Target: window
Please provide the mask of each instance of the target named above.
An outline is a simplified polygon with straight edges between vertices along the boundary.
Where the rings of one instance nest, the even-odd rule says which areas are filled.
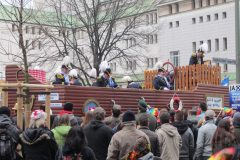
[[[203,16],[200,16],[199,19],[199,23],[202,23],[203,21]]]
[[[67,30],[67,36],[69,39],[70,34],[70,30]]]
[[[215,51],[219,51],[219,39],[215,39]]]
[[[58,35],[61,36],[62,34],[61,30],[58,30]]]
[[[152,44],[153,44],[153,35],[150,35],[149,38],[149,43]]]
[[[217,13],[214,15],[216,21],[217,19],[218,21],[218,14]]]
[[[153,14],[150,14],[150,24],[153,24]]]
[[[154,34],[154,43],[158,43],[158,35],[156,34]]]
[[[26,29],[26,33],[29,33],[29,27],[27,26],[24,28]]]
[[[224,51],[227,50],[227,46],[228,48],[227,43],[227,38],[225,36],[223,39],[223,49]]]
[[[195,0],[192,0],[192,9],[195,9],[196,7],[196,5]]]
[[[25,43],[25,48],[28,48],[29,44],[29,40],[26,40]]]
[[[42,33],[42,29],[40,27],[39,30],[38,34],[41,35]]]
[[[218,0],[214,0],[214,3],[215,5],[218,4]]]
[[[224,72],[228,72],[228,64],[224,64]]]
[[[195,52],[196,52],[196,42],[192,42],[192,51]]]
[[[170,53],[170,59],[174,66],[180,66],[180,56],[179,51],[173,51],[171,52]]]
[[[176,27],[179,27],[179,21],[176,21]]]
[[[154,58],[148,58],[147,61],[147,67],[149,68],[153,68],[154,66]]]
[[[210,0],[206,0],[206,6],[210,6]]]
[[[209,40],[207,41],[208,47],[208,52],[211,52],[211,40]]]
[[[158,58],[156,56],[155,59],[155,64],[158,62]]]
[[[192,24],[196,24],[196,18],[192,18]]]
[[[35,27],[32,27],[32,34],[35,34]]]
[[[226,0],[223,0],[223,3],[226,3]]]
[[[203,43],[203,41],[200,41],[200,45],[204,44]]]
[[[211,16],[209,15],[207,15],[207,20],[208,22],[211,21]]]
[[[157,13],[154,13],[154,22],[156,25],[158,20]]]
[[[149,15],[146,15],[146,25],[149,25]]]
[[[149,35],[147,35],[146,38],[146,44],[149,44]]]
[[[135,70],[137,69],[137,64],[135,59],[133,62],[132,69]]]
[[[222,13],[222,18],[225,19],[227,18],[227,13],[225,12]]]
[[[112,62],[114,63],[110,63],[110,66],[113,72],[116,72],[116,62]]]
[[[169,28],[172,28],[173,27],[173,23],[171,21],[169,24]]]
[[[35,49],[36,47],[36,41],[32,41],[32,49]]]
[[[217,64],[215,65],[219,67],[221,65],[219,63],[215,63]]]
[[[169,5],[169,14],[172,14],[172,5]]]
[[[126,62],[127,68],[127,70],[136,70],[136,61],[135,60],[133,61],[128,61]]]
[[[179,4],[177,2],[175,5],[175,9],[176,13],[179,13]]]
[[[199,8],[202,8],[202,3],[203,5],[202,1],[203,0],[199,0]]]
[[[40,49],[42,49],[42,44],[40,40],[38,44],[38,49],[42,50]]]
[[[14,24],[12,24],[12,32],[15,32],[17,30],[17,26]]]

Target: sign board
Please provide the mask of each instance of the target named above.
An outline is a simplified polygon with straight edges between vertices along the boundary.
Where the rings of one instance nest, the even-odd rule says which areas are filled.
[[[51,101],[55,101],[59,100],[59,93],[51,93],[50,98]],[[46,99],[46,95],[38,95],[38,101],[45,101]]]
[[[234,85],[230,85],[229,88],[229,97],[230,107],[233,109],[240,110],[240,84],[236,84]]]
[[[224,95],[212,94],[206,94],[206,102],[208,109],[220,109],[224,107]]]
[[[212,60],[214,63],[229,64],[235,65],[236,64],[236,60],[232,59],[223,58],[213,57]]]
[[[84,103],[83,108],[83,113],[85,113],[89,111],[96,109],[95,108],[100,106],[98,101],[94,99],[89,99]]]
[[[53,108],[62,108],[62,103],[50,103],[50,107]]]

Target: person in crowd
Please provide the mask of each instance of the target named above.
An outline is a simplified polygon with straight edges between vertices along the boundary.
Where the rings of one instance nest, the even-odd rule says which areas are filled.
[[[121,106],[117,104],[115,104],[115,101],[113,101],[114,105],[113,103],[112,111],[112,115],[108,117],[105,118],[104,123],[110,127],[111,128],[113,128],[117,126],[121,123]]]
[[[232,123],[230,118],[228,118],[220,120],[217,128],[214,134],[212,141],[212,153],[214,154],[221,150],[225,148],[234,147],[235,144],[236,146],[236,140],[234,135],[231,130]]]
[[[76,69],[72,69],[71,71],[70,69],[69,76],[70,81],[69,84],[71,85],[75,85],[82,86],[82,85],[78,77],[78,73]]]
[[[89,111],[87,112],[86,112],[82,123],[81,126],[83,128],[84,128],[94,119],[93,112],[94,111]]]
[[[90,124],[85,127],[84,130],[88,143],[89,147],[92,148],[96,156],[97,160],[106,160],[107,156],[108,148],[110,142],[113,135],[113,133],[112,129],[103,123],[105,116],[105,110],[101,107],[96,107],[94,111],[93,110],[94,120],[91,121]]]
[[[199,105],[199,108],[198,109],[200,113],[197,117],[198,124],[198,128],[200,128],[204,122],[205,113],[207,110],[207,104],[205,102],[201,102]]]
[[[130,152],[125,156],[120,160],[155,160],[158,158],[156,157],[155,157],[151,151],[149,142],[147,141],[146,137],[141,137],[139,138],[138,138],[135,145],[133,149],[134,150]]]
[[[118,86],[116,82],[115,83],[115,79],[111,76],[111,70],[112,69],[108,68],[103,72],[103,74],[99,79],[98,77],[96,85],[99,87],[104,87],[117,88]]]
[[[62,150],[64,160],[96,160],[95,154],[94,153],[92,149],[87,146],[86,138],[84,132],[82,128],[78,126],[76,126],[71,128],[67,136],[66,135],[66,140]]]
[[[170,116],[170,124],[174,123],[175,121],[175,116],[176,112],[174,110],[170,110],[169,112]]]
[[[179,160],[193,160],[194,152],[194,139],[192,131],[189,127],[187,123],[184,122],[184,115],[183,111],[177,111],[175,117],[175,121],[172,125],[177,128],[178,132],[181,136],[182,140],[182,147],[180,149],[180,156]]]
[[[170,90],[170,86],[171,88],[170,84],[165,76],[165,69],[162,67],[158,69],[158,73],[155,77],[153,81],[153,85],[156,90]]]
[[[148,113],[147,112],[148,108],[148,104],[146,102],[144,98],[141,98],[138,102],[138,112],[140,113],[136,114],[137,125],[139,125],[139,119],[142,115],[146,114],[148,116],[149,120],[149,126],[148,126],[151,131],[155,131],[155,130],[157,126],[157,121],[156,117]]]
[[[160,115],[161,124],[161,128],[159,128],[156,132],[157,136],[158,135],[160,151],[160,158],[163,160],[179,160],[179,152],[181,145],[182,147],[182,142],[181,137],[178,132],[177,128],[176,128],[170,124],[170,114],[166,112]]]
[[[40,110],[36,110],[32,112],[31,117],[29,128],[26,129],[20,136],[22,148],[22,153],[25,160],[54,160],[58,147],[53,134],[46,126],[46,121],[47,115],[44,111]]]
[[[70,116],[68,114],[64,114],[66,115],[61,116],[59,120],[59,126],[57,126],[53,129],[52,130],[53,133],[56,141],[59,147],[62,147],[64,145],[65,139],[68,133],[71,128],[70,123],[69,125],[70,121],[69,123]]]
[[[123,158],[126,155],[133,150],[136,143],[137,139],[144,136],[148,141],[150,143],[148,136],[143,132],[139,130],[136,129],[136,121],[134,113],[130,111],[128,111],[124,113],[122,119],[122,130],[121,130],[114,134],[111,140],[110,144],[108,148],[107,160],[114,160]]]
[[[19,137],[20,131],[10,117],[10,112],[11,112],[9,108],[5,106],[1,106],[3,107],[0,107],[0,136],[0,159],[5,160],[13,160],[17,159],[19,155],[17,154],[16,150],[20,139]]]
[[[189,65],[191,65],[204,64],[203,58],[206,51],[207,53],[208,49],[208,45],[205,43],[204,43],[200,45],[197,51],[197,52],[192,54],[189,61]]]
[[[69,68],[68,69],[67,65],[62,65],[60,70],[60,66],[59,69],[57,69],[55,76],[55,82],[54,80],[53,84],[61,84],[68,85],[70,81],[69,80],[69,74],[68,76]]]
[[[198,122],[196,120],[192,120],[192,121],[188,119],[188,115],[189,113],[187,109],[184,109],[182,110],[184,115],[184,120],[183,121],[185,124],[186,122],[188,126],[191,130],[193,134],[194,138],[194,148],[196,148],[196,143],[198,134],[198,130],[196,126],[194,125]]]
[[[211,156],[212,152],[212,140],[215,132],[217,128],[217,127],[214,122],[215,112],[212,110],[207,110],[205,113],[205,123],[199,128],[197,141],[197,145],[195,154],[195,158],[198,160],[206,160]]]
[[[240,144],[240,112],[236,112],[233,117],[234,132],[235,137],[238,144]]]
[[[130,76],[124,76],[122,79],[122,81],[127,83],[127,88],[138,89],[142,89],[142,87],[140,83],[136,82],[134,82]]]
[[[74,116],[73,111],[73,107],[74,107],[72,103],[68,102],[67,101],[64,105],[63,110],[61,110],[57,116],[56,116],[52,125],[52,128],[56,128],[54,127],[59,126],[59,120],[62,115],[68,114],[70,117],[70,125],[73,126],[80,126],[82,122],[82,119],[80,117]]]
[[[149,120],[147,115],[145,114],[141,116],[140,115],[139,122],[140,125],[139,130],[140,130],[146,134],[149,138],[151,145],[151,150],[154,156],[160,157],[159,144],[158,137],[156,133],[150,130],[148,126],[149,124]]]

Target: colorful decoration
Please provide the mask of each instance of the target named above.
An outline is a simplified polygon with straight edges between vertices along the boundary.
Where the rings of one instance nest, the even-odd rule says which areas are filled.
[[[237,150],[233,147],[229,148],[227,148],[220,151],[210,157],[209,160],[228,160],[232,159],[236,151]]]
[[[159,113],[159,112],[158,108],[150,108],[148,111],[148,113],[156,117],[158,117]]]
[[[223,110],[225,112],[226,116],[232,116],[232,112],[233,112],[232,108],[226,107],[224,107]]]

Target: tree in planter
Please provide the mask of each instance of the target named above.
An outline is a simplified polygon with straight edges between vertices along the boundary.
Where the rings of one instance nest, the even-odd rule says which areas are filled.
[[[57,0],[48,2],[49,8],[51,8],[55,11],[58,25],[55,32],[48,32],[47,34],[59,50],[62,56],[68,55],[72,56],[74,60],[73,67],[79,69],[84,80],[86,80],[86,84],[89,84],[89,75],[87,71],[95,67],[97,71],[97,75],[99,75],[99,66],[102,61],[108,60],[108,62],[117,61],[121,63],[126,61],[133,60],[133,59],[142,61],[145,56],[142,54],[147,35],[155,31],[155,27],[146,27],[145,13],[151,11],[156,1],[135,0],[131,1],[127,0],[109,0],[105,1],[97,0]]]

